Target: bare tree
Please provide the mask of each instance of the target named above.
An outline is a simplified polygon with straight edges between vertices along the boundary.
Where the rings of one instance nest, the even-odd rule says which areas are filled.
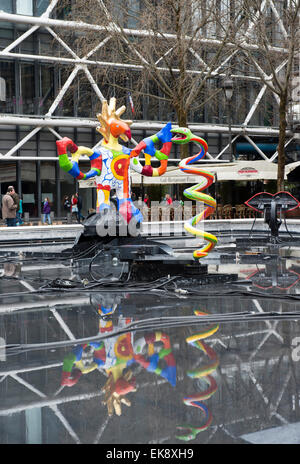
[[[106,82],[113,86],[116,93],[130,89],[135,98],[135,103],[139,102],[144,105],[146,101],[159,102],[164,109],[164,115],[173,115],[180,126],[187,127],[190,115],[201,111],[205,105],[215,105],[221,89],[216,83],[217,77],[225,75],[228,58],[233,51],[226,45],[232,42],[243,21],[243,2],[220,0],[118,0],[73,0],[69,18],[97,24],[103,26],[103,32],[96,34],[88,31],[84,34],[72,36],[72,44],[75,39],[78,43],[77,49],[84,55],[102,41],[107,43],[98,50],[96,57],[99,63],[109,60],[117,65],[112,67],[99,66],[94,69],[97,75],[106,76]],[[187,157],[187,145],[182,145],[181,157]]]
[[[286,139],[288,106],[292,90],[292,80],[295,75],[296,63],[299,59],[300,45],[300,0],[262,0],[244,0],[244,24],[248,30],[248,34],[244,36],[242,28],[240,34],[235,36],[236,43],[251,67],[256,71],[262,82],[274,95],[278,103],[279,137],[277,150],[278,154],[278,166],[277,187],[278,191],[284,189],[285,153],[285,145]],[[249,47],[249,42],[254,45]],[[299,72],[299,66],[296,71]]]

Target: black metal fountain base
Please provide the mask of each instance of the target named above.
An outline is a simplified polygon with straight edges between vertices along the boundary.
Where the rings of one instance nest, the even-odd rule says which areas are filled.
[[[127,226],[122,217],[114,212],[107,211],[103,214],[94,214],[89,216],[83,224],[84,228],[83,232],[78,236],[71,252],[76,255],[83,254],[85,258],[93,258],[95,255],[95,250],[116,259],[121,262],[128,262],[131,268],[131,276],[137,280],[152,279],[167,275],[204,276],[207,272],[207,265],[195,260],[192,255],[190,257],[175,255],[173,248],[165,244],[141,236],[138,224],[131,223]]]
[[[261,192],[256,194],[244,203],[250,208],[259,213],[263,214],[264,221],[269,227],[270,236],[267,241],[267,243],[273,245],[282,244],[282,240],[279,236],[279,230],[282,224],[282,217],[285,217],[286,212],[291,211],[299,207],[299,201],[288,192],[282,191],[273,195],[267,192]],[[283,241],[289,242],[295,239],[289,233],[290,237]],[[251,245],[253,245],[253,241],[251,241]],[[266,239],[262,239],[266,242]]]

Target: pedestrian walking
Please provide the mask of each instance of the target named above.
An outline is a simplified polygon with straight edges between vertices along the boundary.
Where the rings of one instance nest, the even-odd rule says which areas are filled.
[[[81,219],[85,220],[84,219],[84,217],[81,212],[82,208],[82,200],[81,196],[77,193],[76,192],[75,196],[77,199],[77,209],[78,207],[77,216],[78,223],[80,223]]]
[[[165,198],[166,200],[167,205],[171,205],[172,203],[172,199],[169,194],[166,194]]]
[[[70,211],[71,207],[71,203],[70,199],[68,195],[65,195],[63,201],[63,208],[65,212],[66,217]]]
[[[71,216],[72,218],[74,214],[75,215],[77,220],[78,220],[78,200],[76,196],[77,195],[72,195],[71,200]]]
[[[10,188],[10,187],[14,189],[14,193],[11,194],[13,195],[11,195],[13,199],[15,204],[17,205],[17,209],[16,211],[20,210],[19,209],[20,202],[20,198],[18,194],[16,192],[13,186],[8,187]],[[16,213],[16,217],[17,219],[17,215]]]
[[[2,218],[5,220],[7,227],[12,227],[16,226],[16,213],[18,206],[14,201],[13,196],[11,196],[15,194],[14,186],[9,186],[7,192],[3,197],[2,202]]]
[[[150,199],[147,193],[146,193],[144,197],[144,203],[148,206],[146,207],[150,207]]]
[[[49,198],[46,197],[44,200],[43,205],[43,219],[42,223],[45,224],[47,219],[49,225],[53,224],[52,223],[50,213],[51,213],[51,209],[50,202]]]

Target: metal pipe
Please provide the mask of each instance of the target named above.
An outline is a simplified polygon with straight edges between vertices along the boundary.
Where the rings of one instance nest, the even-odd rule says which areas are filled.
[[[99,122],[94,119],[66,118],[44,117],[45,118],[14,116],[0,115],[0,127],[6,125],[36,126],[49,127],[69,127],[94,128],[99,125]],[[278,136],[279,132],[279,129],[268,127],[246,127],[248,128],[242,127],[232,127],[232,133],[237,134],[263,135]],[[188,124],[189,127],[192,131],[214,133],[226,133],[229,131],[228,126],[212,124]],[[166,122],[139,121],[141,122],[134,122],[131,127],[134,130],[159,130],[165,126]],[[293,136],[293,132],[287,130],[287,135]],[[174,128],[178,126],[178,124],[174,124]]]
[[[24,24],[37,25],[45,27],[49,26],[60,27],[65,29],[86,30],[111,33],[116,31],[121,32],[127,35],[145,37],[156,37],[156,33],[148,30],[129,29],[127,28],[122,29],[118,28],[115,24],[111,24],[111,26],[104,26],[86,23],[82,21],[70,21],[39,17],[19,15],[17,14],[12,14],[1,11],[0,14],[0,21]],[[222,41],[216,39],[200,38],[196,41],[203,44],[219,46],[222,45]],[[177,38],[176,34],[163,33],[161,36],[163,40],[176,40]],[[281,53],[288,53],[287,49],[280,47],[271,46],[269,50]],[[254,44],[243,44],[243,47],[252,50],[259,50],[259,46]],[[235,48],[235,44],[229,43],[225,45],[229,48]],[[189,41],[193,38],[187,35],[185,40]]]
[[[141,71],[145,67],[141,65],[135,65],[127,63],[121,63],[101,61],[97,61],[91,60],[84,58],[79,58],[77,59],[73,58],[57,57],[53,56],[28,54],[20,53],[14,53],[1,51],[0,53],[0,57],[11,59],[10,58],[16,59],[17,58],[27,60],[37,60],[40,62],[57,63],[69,65],[71,64],[80,65],[94,65],[107,68],[108,67],[123,69],[128,69],[132,70]],[[251,76],[236,74],[232,74],[232,77],[236,79],[249,80],[257,82],[261,80],[259,76]],[[197,74],[204,75],[208,74],[208,72],[196,70],[188,70],[185,72],[192,74]],[[224,77],[227,75],[224,73],[217,74],[219,73],[213,71],[211,74],[211,77]],[[168,72],[171,70],[169,68],[157,67],[157,70],[163,72]],[[172,68],[172,72],[176,73],[180,73],[180,68]]]

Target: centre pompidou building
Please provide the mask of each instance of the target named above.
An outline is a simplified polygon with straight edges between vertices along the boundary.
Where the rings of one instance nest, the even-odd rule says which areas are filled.
[[[168,121],[189,126],[194,133],[206,139],[209,149],[207,159],[215,164],[228,161],[264,161],[277,164],[280,127],[280,114],[284,111],[286,121],[284,147],[287,164],[297,161],[299,150],[299,27],[299,6],[296,0],[279,1],[267,0],[261,1],[208,0],[181,2],[135,0],[115,2],[92,0],[85,2],[58,0],[0,0],[0,171],[1,195],[11,183],[23,197],[24,210],[30,217],[40,218],[43,196],[49,196],[56,217],[62,216],[62,198],[73,193],[78,187],[72,178],[59,169],[55,141],[66,135],[80,145],[94,147],[100,140],[95,128],[98,123],[96,116],[103,100],[115,96],[119,105],[127,105],[126,116],[134,121],[132,127],[134,143],[156,132]],[[241,177],[239,198],[232,198],[232,191],[228,193],[228,182],[219,183],[219,194],[231,196],[227,202],[243,203],[255,190],[255,182],[246,177]],[[82,189],[85,210],[95,206],[95,189]],[[183,153],[173,148],[170,164],[175,164]],[[82,158],[82,169],[89,169],[87,159]],[[169,182],[171,193],[177,193]]]

